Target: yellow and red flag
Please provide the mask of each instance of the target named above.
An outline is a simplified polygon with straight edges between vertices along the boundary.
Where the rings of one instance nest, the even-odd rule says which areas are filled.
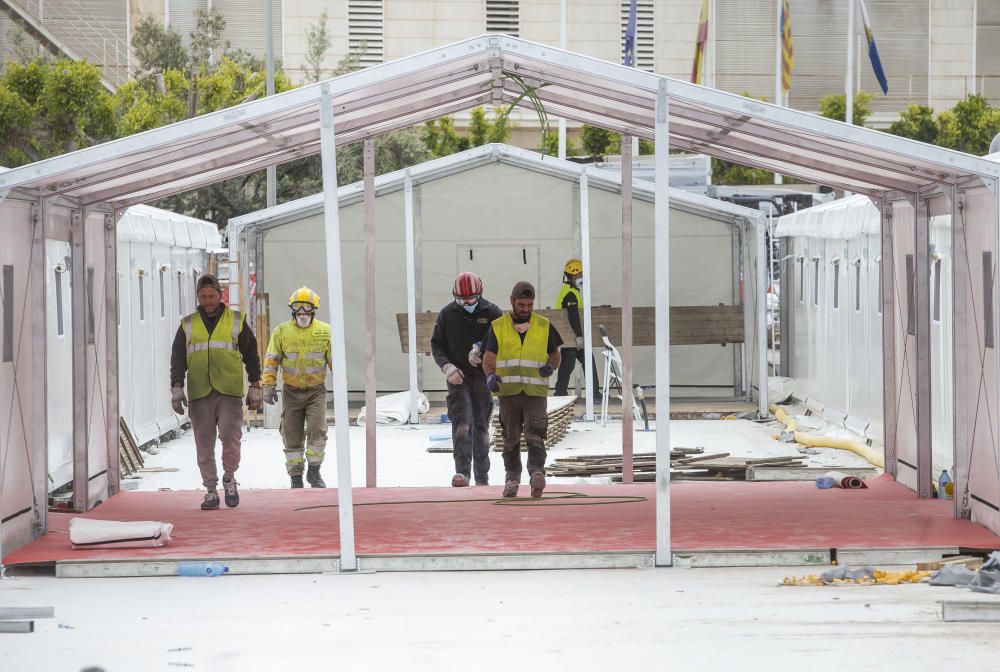
[[[791,86],[791,73],[794,67],[794,61],[793,42],[790,19],[788,0],[782,0],[781,22],[781,34],[782,50],[781,65],[782,91],[789,91]]]
[[[696,40],[696,46],[691,75],[691,82],[697,84],[701,84],[703,65],[705,58],[705,50],[708,38],[709,28],[710,0],[703,0]]]

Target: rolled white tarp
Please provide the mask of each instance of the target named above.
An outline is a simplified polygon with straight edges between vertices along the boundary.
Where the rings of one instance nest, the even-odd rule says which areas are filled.
[[[77,517],[71,520],[69,524],[70,541],[73,548],[82,550],[102,548],[138,548],[162,546],[170,542],[173,524],[154,521],[114,521],[90,519]]]
[[[400,425],[405,424],[409,421],[410,413],[409,391],[404,391],[381,396],[376,399],[376,424]],[[423,393],[418,393],[418,413],[427,413],[429,409],[429,401]],[[367,407],[363,406],[359,412],[357,419],[357,425],[362,426],[367,422]]]

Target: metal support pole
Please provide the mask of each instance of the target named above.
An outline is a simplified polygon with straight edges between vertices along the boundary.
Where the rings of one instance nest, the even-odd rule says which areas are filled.
[[[793,295],[792,282],[794,278],[794,261],[788,239],[779,238],[779,249],[780,269],[779,274],[780,284],[784,288],[785,298],[779,304],[780,348],[779,346],[780,359],[778,375],[792,377],[794,373],[791,366],[795,327],[792,320]]]
[[[32,427],[32,445],[34,520],[33,536],[37,538],[47,531],[48,496],[48,465],[47,358],[47,303],[46,278],[50,269],[46,257],[45,236],[48,202],[42,198],[31,215],[33,224],[31,262],[29,270],[29,294],[37,311],[36,319],[32,320],[32,371],[38,384],[32,385],[33,422]]]
[[[341,239],[337,190],[335,133],[332,98],[328,82],[321,85],[320,128],[322,177],[323,183],[325,240],[332,341],[335,432],[337,451],[339,528],[340,534],[340,571],[356,571],[358,567],[355,548],[350,442],[348,408]]]
[[[266,28],[267,36],[265,41],[266,47],[265,53],[266,67],[266,95],[271,96],[275,94],[274,83],[274,74],[273,21],[273,0],[264,0],[266,7]],[[276,205],[276,166],[267,166],[266,171],[266,206],[270,208]]]
[[[914,195],[915,285],[916,364],[917,454],[918,479],[917,488],[918,498],[929,498],[933,495],[932,454],[933,437],[932,430],[932,351],[931,328],[929,211],[927,199]]]
[[[585,387],[585,421],[590,422],[594,421],[593,393],[595,376],[593,354],[591,274],[590,228],[589,219],[589,179],[587,166],[582,166],[579,185],[579,203],[581,258],[583,266],[583,320]]]
[[[654,224],[655,340],[655,370],[656,392],[655,397],[656,433],[655,442],[656,484],[656,544],[655,563],[658,567],[672,565],[671,544],[670,487],[670,386],[669,243],[670,221],[669,184],[669,105],[666,80],[661,78],[656,99],[654,139],[655,188]]]
[[[769,247],[766,240],[765,229],[767,220],[758,219],[755,227],[756,231],[756,276],[755,291],[756,295],[754,303],[757,307],[756,316],[756,334],[757,346],[756,350],[757,376],[758,414],[761,418],[767,417],[768,413],[767,393],[768,389],[768,356],[766,314],[767,308],[767,291],[766,278],[770,276],[771,269]],[[764,268],[765,262],[768,267]]]
[[[782,107],[784,103],[783,88],[783,36],[782,31],[783,27],[782,22],[783,4],[782,0],[775,0],[776,10],[775,74],[774,103]],[[775,172],[773,179],[774,184],[782,184],[782,176]],[[715,22],[714,15],[710,18],[713,26]]]
[[[416,344],[416,278],[414,216],[413,205],[413,183],[409,168],[404,172],[404,207],[406,260],[407,304],[408,345],[409,396],[410,408],[410,424],[419,424],[418,397],[419,393]]]
[[[71,327],[72,348],[73,450],[73,508],[78,511],[87,511],[89,503],[89,419],[87,355],[87,308],[85,222],[86,209],[71,211]]]
[[[375,226],[374,161],[374,139],[367,138],[363,141],[364,217],[364,240],[365,336],[366,365],[365,370],[365,400],[367,412],[365,425],[366,445],[366,487],[376,487],[377,478],[376,429],[376,352],[375,335],[376,327],[375,304]]]
[[[894,290],[895,286],[893,219],[891,203],[883,197],[880,204],[881,216],[881,284],[883,360],[883,418],[885,462],[885,471],[897,479],[898,475],[898,453],[896,444],[897,426],[896,401],[897,361],[896,355],[897,313],[895,306]]]
[[[964,195],[952,186],[951,191],[952,234],[952,300],[953,350],[952,354],[953,392],[952,406],[954,414],[953,469],[955,492],[953,500],[955,517],[963,517],[960,493],[965,493],[969,479],[969,465],[966,459],[958,457],[972,445],[970,430],[972,426],[973,412],[968,399],[969,379],[969,352],[978,352],[970,347],[968,323],[969,299],[969,274],[964,215]]]
[[[847,49],[847,62],[845,82],[845,122],[853,125],[854,76],[855,46],[855,17],[857,0],[846,0],[848,4]]]
[[[567,127],[565,118],[559,118],[558,123],[558,149],[557,154],[560,159],[566,159],[567,139]],[[567,45],[567,0],[560,0],[560,49],[565,50]]]
[[[108,497],[114,495],[120,488],[119,420],[118,323],[117,319],[118,303],[117,248],[116,229],[118,220],[124,214],[124,210],[118,210],[111,214],[104,215],[104,323],[105,337],[104,362],[106,373],[106,404],[105,411],[106,447],[108,458]]]
[[[623,412],[622,439],[623,460],[622,484],[633,483],[633,403],[632,384],[633,376],[632,321],[633,317],[632,304],[632,177],[632,137],[623,134],[621,142],[622,165],[621,188],[622,302],[622,394]]]

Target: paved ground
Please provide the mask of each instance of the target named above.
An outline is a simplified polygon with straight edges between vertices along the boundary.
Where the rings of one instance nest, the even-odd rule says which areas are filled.
[[[973,671],[995,669],[1000,624],[947,624],[940,620],[939,600],[1000,601],[998,597],[924,585],[818,588],[777,586],[788,570],[770,569],[685,569],[270,576],[83,580],[25,577],[0,581],[0,606],[55,606],[56,619],[38,620],[35,634],[0,636],[0,671],[77,671],[94,664],[109,672],[129,670],[307,671],[344,669],[383,670],[742,670],[927,670],[946,667]]]

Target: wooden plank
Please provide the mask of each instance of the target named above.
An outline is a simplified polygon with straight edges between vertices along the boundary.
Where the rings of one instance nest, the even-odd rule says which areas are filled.
[[[670,310],[671,329],[670,333],[671,345],[680,345],[742,343],[745,339],[743,317],[743,307],[739,305],[718,305],[714,306],[672,306]],[[619,346],[621,342],[621,308],[609,306],[598,306],[593,308],[591,318],[596,347],[600,348],[599,325],[604,326],[612,343]],[[655,311],[653,307],[633,307],[633,346],[651,346],[655,344]],[[430,340],[437,317],[437,311],[429,311],[416,314],[417,340],[418,353],[430,354]],[[564,310],[547,308],[536,310],[539,314],[546,317],[567,342],[572,331]],[[397,313],[396,318],[402,352],[408,353],[408,326],[406,313]]]
[[[54,618],[54,607],[50,606],[46,607],[13,607],[5,606],[0,608],[0,620],[23,619],[50,618]]]
[[[931,561],[915,563],[918,571],[933,571],[941,569],[946,566],[951,565],[963,566],[975,570],[979,569],[984,562],[984,558],[973,556],[962,555]]]

